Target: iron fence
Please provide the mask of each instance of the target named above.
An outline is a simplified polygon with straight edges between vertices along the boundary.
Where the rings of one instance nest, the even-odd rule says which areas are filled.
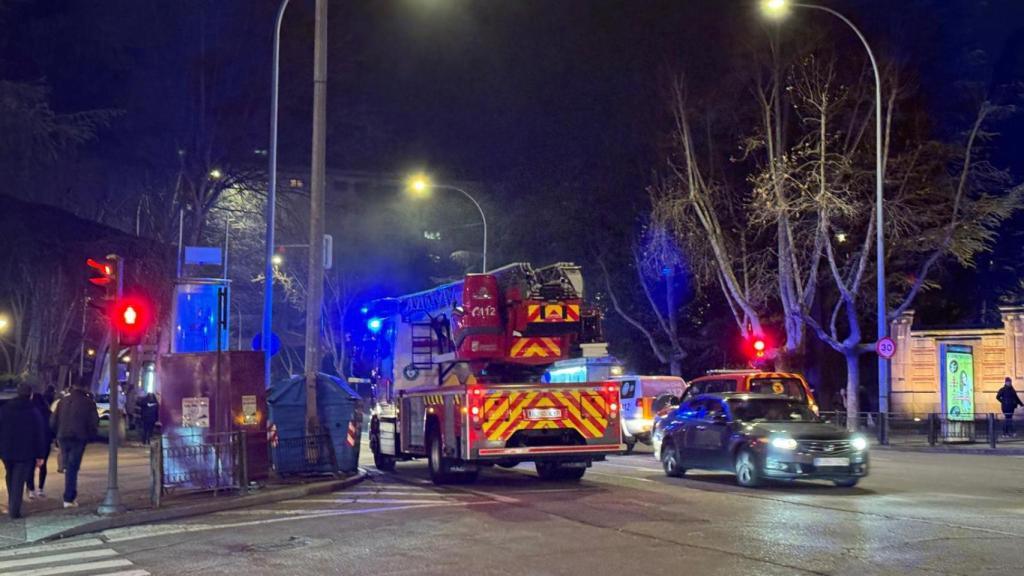
[[[297,436],[273,439],[270,445],[271,461],[274,470],[278,475],[335,473],[338,469],[338,462],[334,444],[329,433]]]
[[[162,496],[169,493],[188,491],[215,491],[247,488],[246,435],[240,432],[216,433],[197,431],[189,433],[157,436],[151,450],[152,485],[151,495],[154,505],[159,505]]]
[[[880,444],[911,447],[923,447],[945,445],[967,445],[984,443],[993,448],[1001,444],[1024,443],[1024,434],[1019,436],[1005,434],[1004,430],[1013,428],[1024,423],[1024,419],[1011,420],[1011,426],[1006,427],[1004,415],[990,413],[961,415],[953,417],[944,414],[932,413],[920,414],[864,412],[853,414],[842,412],[821,412],[821,418],[842,427],[847,427],[852,417],[856,421],[855,429],[878,440]]]

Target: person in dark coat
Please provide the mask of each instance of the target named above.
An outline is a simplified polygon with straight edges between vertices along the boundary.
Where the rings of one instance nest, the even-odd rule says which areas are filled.
[[[31,400],[32,389],[29,383],[21,383],[17,389],[17,397],[6,403],[0,411],[0,457],[5,467],[9,514],[12,519],[20,518],[23,498],[26,485],[33,473],[33,468],[42,464],[45,445],[45,424]]]
[[[1002,411],[1004,413],[1003,436],[1016,436],[1013,421],[1013,415],[1017,407],[1024,405],[1012,385],[1012,379],[1007,377],[1002,388],[997,393],[996,399],[1000,403]]]
[[[139,400],[140,410],[140,417],[142,425],[142,443],[148,446],[158,419],[159,411],[159,403],[155,394],[149,393]]]
[[[35,482],[35,471],[30,475],[27,483],[29,500],[46,497],[44,489],[48,471],[47,466],[54,438],[53,433],[48,424],[51,416],[50,404],[47,400],[45,394],[33,393],[31,399],[34,406],[38,412],[44,424],[45,447],[45,451],[41,465],[38,468],[38,488]],[[53,389],[51,385],[50,390]]]
[[[87,443],[97,436],[98,430],[98,415],[95,402],[86,390],[87,382],[82,381],[66,396],[60,400],[51,418],[51,425],[60,446],[65,475],[65,488],[63,499],[65,508],[77,507],[77,484],[78,474]]]

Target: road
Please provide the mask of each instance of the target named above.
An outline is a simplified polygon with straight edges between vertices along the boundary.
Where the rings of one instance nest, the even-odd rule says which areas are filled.
[[[1024,457],[874,452],[872,475],[852,490],[813,483],[771,486],[757,490],[740,489],[727,474],[697,473],[682,479],[666,479],[649,454],[624,455],[595,465],[580,484],[540,483],[529,466],[485,472],[474,485],[437,487],[430,483],[423,463],[400,464],[397,474],[378,474],[348,491],[162,524],[118,530],[16,553],[0,550],[0,574],[43,576],[70,574],[166,575],[361,574],[587,575],[714,574],[925,574],[1004,575],[1024,572]]]

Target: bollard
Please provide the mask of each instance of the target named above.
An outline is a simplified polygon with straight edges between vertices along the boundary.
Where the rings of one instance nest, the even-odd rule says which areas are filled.
[[[161,500],[163,485],[163,442],[162,435],[157,435],[151,439],[150,452],[151,486],[151,502],[154,508],[159,508],[161,504]]]
[[[996,425],[996,421],[995,414],[991,413],[987,413],[987,430],[990,449],[991,448],[995,449],[997,445]]]
[[[928,432],[928,442],[929,446],[935,446],[937,440],[936,435],[937,424],[936,420],[937,420],[935,413],[929,413],[927,422]]]
[[[889,443],[889,412],[883,412],[879,414],[879,441],[880,445],[887,446]]]
[[[247,434],[244,430],[238,432],[239,436],[239,452],[240,450],[239,461],[240,465],[239,470],[240,477],[239,482],[241,495],[247,495],[249,483],[248,461],[247,438]]]

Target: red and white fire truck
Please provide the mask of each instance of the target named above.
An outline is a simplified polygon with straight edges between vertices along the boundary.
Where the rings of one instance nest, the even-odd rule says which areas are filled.
[[[580,480],[592,462],[622,450],[619,387],[611,382],[544,384],[539,379],[548,365],[568,357],[579,345],[599,333],[599,316],[583,311],[582,274],[578,266],[562,263],[536,269],[520,262],[483,274],[469,274],[462,280],[412,295],[375,301],[365,308],[370,330],[376,334],[372,345],[363,347],[372,354],[372,378],[377,394],[370,425],[370,443],[377,469],[392,471],[397,461],[426,457],[434,483],[474,481],[481,468],[493,465],[510,467],[522,462],[534,461],[538,475],[545,480]]]

